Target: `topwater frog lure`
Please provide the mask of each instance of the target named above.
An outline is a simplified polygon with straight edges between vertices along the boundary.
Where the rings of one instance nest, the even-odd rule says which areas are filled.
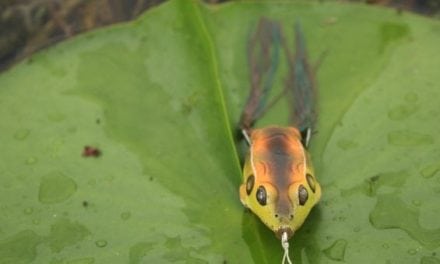
[[[291,263],[288,254],[288,240],[303,223],[314,205],[319,201],[321,194],[321,188],[316,179],[308,151],[309,142],[315,127],[317,113],[315,109],[316,94],[312,68],[308,63],[304,39],[299,22],[295,26],[295,54],[291,53],[283,38],[279,24],[263,18],[259,21],[256,32],[250,37],[248,45],[248,60],[250,71],[251,90],[240,120],[239,128],[249,145],[249,152],[246,157],[243,170],[243,182],[239,190],[241,203],[258,216],[265,225],[275,232],[276,236],[282,240],[282,245],[285,251],[283,259]],[[292,108],[290,114],[289,126],[285,127],[277,126],[272,126],[261,128],[253,128],[254,124],[280,97],[287,97]],[[284,91],[268,103],[269,91],[273,82],[279,59],[280,50],[284,50],[288,63],[289,74]]]

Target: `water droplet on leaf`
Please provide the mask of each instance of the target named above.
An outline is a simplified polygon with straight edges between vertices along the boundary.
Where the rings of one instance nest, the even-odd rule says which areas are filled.
[[[415,255],[417,252],[417,250],[415,249],[410,249],[407,251],[409,255]]]
[[[30,230],[23,230],[13,236],[0,241],[0,263],[33,263],[37,255],[37,247],[43,240],[43,238],[37,235],[34,231]]]
[[[406,102],[410,103],[414,103],[418,101],[418,96],[417,94],[413,92],[410,92],[406,94],[404,98]]]
[[[440,259],[434,256],[425,256],[421,258],[420,264],[440,264]]]
[[[396,121],[400,121],[405,119],[409,117],[409,116],[413,114],[417,111],[417,107],[415,105],[411,105],[405,104],[407,105],[399,105],[389,110],[388,115],[389,119]]]
[[[73,222],[67,219],[59,219],[51,226],[51,230],[50,235],[46,238],[49,243],[52,251],[57,253],[62,251],[66,247],[74,245],[83,240],[90,235],[90,231],[83,225],[76,222]]]
[[[26,139],[30,133],[30,130],[28,129],[20,129],[15,132],[14,137],[17,140],[21,140],[19,141]]]
[[[31,165],[32,165],[38,162],[38,159],[35,157],[30,157],[26,160],[26,164]]]
[[[102,247],[100,248],[107,246],[107,241],[105,240],[97,240],[95,243],[95,245],[98,247]]]
[[[348,150],[356,148],[358,145],[355,141],[344,139],[342,139],[337,142],[337,146],[343,150]]]
[[[421,226],[420,227],[419,218],[420,213],[417,207],[407,205],[395,194],[386,194],[378,196],[375,208],[370,214],[370,221],[373,226],[378,229],[394,229],[398,228],[403,230],[414,239],[423,245],[429,248],[435,248],[440,246],[440,229],[426,229]]]
[[[39,190],[39,202],[47,204],[58,203],[66,200],[70,197],[75,193],[77,189],[77,185],[72,179],[57,171],[54,171],[42,177]]]
[[[433,143],[434,141],[433,137],[429,135],[407,130],[398,130],[400,131],[395,131],[388,133],[388,142],[392,145],[396,146],[411,147],[419,146],[424,145],[429,145]]]
[[[154,244],[152,243],[144,242],[140,242],[130,247],[129,252],[129,257],[130,263],[142,263],[142,259],[146,256],[147,256],[149,252],[153,249]]]
[[[128,220],[131,216],[131,212],[128,211],[126,212],[121,213],[121,219],[124,220]]]
[[[60,113],[52,113],[48,115],[48,119],[53,122],[60,122],[64,120],[66,119],[64,118],[66,118],[64,114]]]
[[[70,260],[66,262],[62,262],[60,263],[73,264],[93,264],[95,263],[95,259],[92,257],[88,257],[86,258],[81,258]]]
[[[338,239],[329,247],[323,251],[327,257],[333,260],[339,261],[343,261],[344,260],[345,252],[348,242],[344,239]]]
[[[417,200],[412,200],[412,204],[416,206],[420,206],[421,205],[421,201]]]
[[[33,208],[31,207],[27,207],[29,208],[26,208],[23,210],[24,214],[29,215],[33,213]]]
[[[422,177],[426,178],[430,178],[434,176],[439,170],[440,165],[438,164],[431,164],[422,169],[420,172],[422,176]]]

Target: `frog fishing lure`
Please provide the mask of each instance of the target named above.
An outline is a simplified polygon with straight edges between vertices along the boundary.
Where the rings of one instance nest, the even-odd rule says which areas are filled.
[[[239,128],[249,146],[249,151],[246,157],[243,169],[243,183],[239,189],[240,199],[243,205],[248,208],[260,218],[263,223],[271,229],[282,242],[285,252],[284,258],[290,262],[288,255],[288,240],[301,227],[314,205],[319,201],[321,194],[321,188],[316,179],[308,150],[309,143],[316,121],[315,99],[316,93],[312,67],[308,64],[305,43],[299,22],[295,26],[295,54],[291,53],[281,33],[281,29],[278,23],[263,18],[259,21],[256,32],[250,37],[248,44],[248,63],[250,67],[251,90],[240,120]],[[283,97],[287,97],[292,108],[289,117],[289,126],[285,127],[277,126],[254,128],[254,123],[277,101]],[[284,91],[268,103],[269,92],[273,82],[278,65],[280,50],[284,50],[288,63],[289,74]]]

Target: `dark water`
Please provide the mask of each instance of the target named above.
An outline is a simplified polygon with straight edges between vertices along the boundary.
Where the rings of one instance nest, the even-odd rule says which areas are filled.
[[[5,69],[36,51],[62,40],[69,38],[79,33],[111,24],[130,20],[138,16],[144,11],[161,3],[166,0],[129,0],[125,1],[103,0],[66,0],[62,1],[52,0],[44,0],[40,1],[26,0],[17,1],[11,0],[0,1],[0,71]],[[402,10],[406,10],[434,17],[440,17],[440,0],[347,0],[354,2],[365,2],[369,4],[382,5]],[[225,0],[203,0],[207,3],[216,4],[227,1]]]
[[[0,70],[7,68],[8,66],[40,49],[83,32],[96,28],[133,19],[147,9],[164,2],[164,0],[130,0],[124,1],[102,0],[66,0],[62,1],[50,0],[37,1],[29,0],[16,1],[12,0],[0,1]]]

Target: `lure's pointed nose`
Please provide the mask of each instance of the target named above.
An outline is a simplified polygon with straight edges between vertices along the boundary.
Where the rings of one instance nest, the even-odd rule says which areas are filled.
[[[291,214],[287,214],[289,215],[282,215],[278,216],[279,222],[281,226],[288,226],[291,220],[293,219],[293,215]]]
[[[277,238],[281,240],[284,233],[288,234],[287,235],[288,240],[289,239],[293,236],[294,232],[290,227],[281,227],[281,229],[280,227],[276,233]]]

